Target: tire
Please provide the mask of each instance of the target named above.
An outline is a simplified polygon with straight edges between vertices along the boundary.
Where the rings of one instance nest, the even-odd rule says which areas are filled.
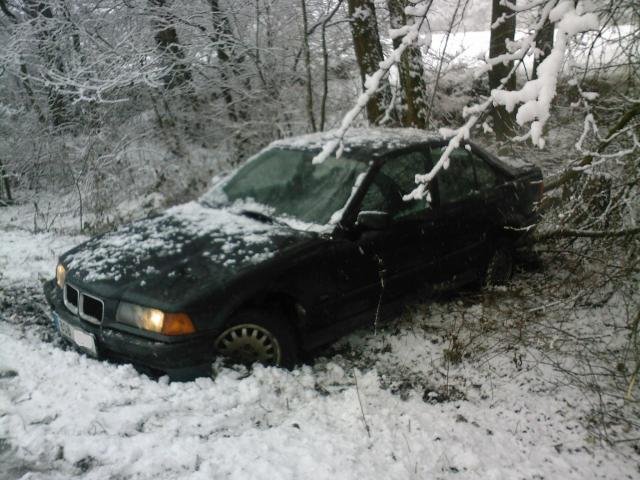
[[[247,310],[237,313],[226,326],[223,332],[216,337],[214,344],[216,352],[233,362],[249,366],[257,362],[264,365],[291,368],[297,363],[297,345],[293,334],[289,326],[280,316],[268,311],[252,310]]]
[[[514,260],[513,248],[511,244],[507,242],[500,242],[493,251],[490,257],[485,270],[483,281],[483,286],[501,286],[506,285],[513,276]]]

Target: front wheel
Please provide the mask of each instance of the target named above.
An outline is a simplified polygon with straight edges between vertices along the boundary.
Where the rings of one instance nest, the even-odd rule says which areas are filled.
[[[513,274],[514,259],[512,246],[506,242],[502,242],[496,247],[492,253],[486,268],[484,276],[484,286],[501,286],[507,284]]]
[[[214,345],[217,352],[234,362],[246,365],[250,365],[257,362],[266,365],[281,366],[290,368],[295,365],[297,354],[296,342],[288,325],[278,317],[268,312],[252,311],[246,311],[238,314],[230,321],[226,328],[216,339]]]

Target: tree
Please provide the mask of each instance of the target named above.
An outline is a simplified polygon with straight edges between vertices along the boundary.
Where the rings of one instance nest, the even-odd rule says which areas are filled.
[[[27,96],[28,102],[29,103],[25,106],[33,110],[37,113],[38,118],[41,123],[44,123],[46,119],[35,98],[28,76],[27,66],[24,62],[20,62],[19,70],[21,74],[19,80]],[[10,10],[5,0],[0,0],[0,9],[6,16],[11,24],[15,26],[19,21],[18,17]]]
[[[534,55],[532,78],[534,79],[538,78],[538,70],[539,66],[549,55],[553,49],[554,35],[554,24],[547,19],[536,37],[536,47],[539,51],[538,54]]]
[[[15,15],[9,8],[6,2],[6,0],[0,0],[0,11],[4,13],[6,16],[14,21],[18,20],[17,19]]]
[[[424,76],[421,48],[413,46],[405,50],[398,65],[399,77],[402,94],[402,105],[404,109],[401,116],[402,125],[408,127],[425,128],[428,115],[428,94]],[[390,15],[390,25],[392,29],[399,29],[407,24],[405,9],[408,4],[407,0],[386,0]],[[393,46],[397,49],[401,41],[400,37],[393,37]]]
[[[377,71],[384,57],[379,35],[375,8],[373,0],[348,0],[348,12],[350,19],[354,50],[360,73],[362,84],[366,89],[367,77]],[[388,84],[385,80],[379,91],[374,92],[366,105],[367,118],[371,124],[376,124],[383,118],[385,109],[391,98]]]
[[[492,0],[491,21],[492,25],[491,30],[489,54],[490,58],[496,58],[507,53],[507,42],[513,42],[515,37],[516,21],[515,13],[500,0]],[[503,86],[508,90],[514,90],[516,85],[516,77],[512,73],[513,61],[496,63],[489,71],[489,86],[492,90]],[[512,115],[503,106],[498,104],[492,109],[493,127],[496,137],[500,140],[504,140],[514,133],[515,123]]]
[[[239,42],[234,35],[228,15],[220,8],[219,0],[208,0],[212,16],[212,27],[211,39],[216,49],[216,54],[220,69],[221,82],[220,87],[229,120],[236,125],[240,122],[246,122],[248,118],[247,106],[244,98],[235,98],[238,91],[237,84],[244,85],[247,92],[251,89],[249,77],[244,74],[246,57],[244,53],[239,48]],[[234,143],[237,153],[238,160],[242,160],[249,154],[242,129],[234,127]]]
[[[154,38],[159,50],[164,57],[167,64],[167,74],[165,75],[164,82],[166,89],[172,89],[181,86],[191,81],[192,76],[191,72],[186,63],[184,50],[180,44],[175,26],[169,8],[168,10],[166,0],[149,0],[150,4],[155,7],[156,15],[153,21],[155,29]]]
[[[66,120],[67,101],[64,94],[54,79],[59,76],[65,76],[65,66],[58,42],[60,33],[57,27],[52,6],[48,1],[34,0],[25,0],[24,10],[28,17],[30,22],[37,30],[38,48],[44,61],[44,76],[48,83],[47,103],[50,120],[55,127],[63,125]],[[27,66],[23,64],[25,73]]]
[[[12,199],[11,190],[9,180],[1,160],[0,161],[0,207],[6,202],[12,203]]]
[[[309,124],[312,131],[316,131],[316,125],[313,104],[313,92],[312,85],[311,62],[308,29],[307,10],[305,0],[301,0],[302,22],[302,30],[303,46],[306,80],[306,107]]]

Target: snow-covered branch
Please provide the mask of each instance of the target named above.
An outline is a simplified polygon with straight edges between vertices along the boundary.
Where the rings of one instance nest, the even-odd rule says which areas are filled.
[[[402,41],[379,66],[378,70],[366,79],[363,93],[359,96],[354,105],[344,116],[335,138],[325,144],[321,152],[313,158],[313,163],[321,163],[337,150],[347,131],[355,119],[366,106],[380,86],[380,82],[389,72],[392,67],[400,62],[402,55],[406,49],[418,43],[421,31],[426,24],[426,17],[433,0],[428,0],[414,4],[416,5],[406,7],[405,12],[408,17],[412,18],[412,23],[391,32],[394,38],[402,37]],[[425,46],[429,46],[429,35],[421,43]]]
[[[542,149],[545,144],[543,133],[544,127],[550,116],[551,104],[556,94],[558,78],[562,70],[569,41],[574,36],[585,31],[597,29],[599,25],[599,20],[596,14],[574,7],[574,0],[561,0],[554,8],[549,11],[549,20],[555,24],[557,33],[552,51],[542,62],[538,68],[538,78],[527,81],[521,89],[514,91],[509,91],[497,89],[491,92],[491,96],[495,104],[504,106],[511,113],[517,104],[523,104],[517,109],[516,120],[520,126],[530,125],[530,137],[533,143]],[[546,6],[548,10],[551,2]]]
[[[488,60],[478,73],[482,74],[499,63],[522,62],[525,57],[534,53],[536,36],[548,19],[555,24],[558,32],[558,38],[551,53],[538,67],[538,79],[527,81],[521,89],[509,92],[505,88],[507,79],[514,74],[519,64],[514,66],[499,88],[492,90],[490,98],[478,104],[465,108],[462,115],[468,118],[460,128],[441,130],[442,135],[451,139],[439,160],[428,173],[416,175],[417,188],[405,196],[405,200],[421,198],[425,195],[427,186],[441,168],[447,169],[451,152],[471,136],[471,130],[492,106],[501,105],[511,112],[520,103],[515,120],[522,126],[530,123],[529,132],[524,138],[531,138],[534,144],[542,148],[544,144],[543,129],[550,115],[551,103],[555,96],[558,77],[562,70],[568,43],[573,36],[585,31],[598,28],[599,22],[597,15],[582,3],[575,7],[573,0],[549,0],[535,4],[540,7],[540,15],[532,33],[509,45],[510,52]],[[418,40],[419,33],[431,5],[430,0],[407,8],[407,14],[416,18],[413,23],[390,31],[391,37],[402,37],[402,41],[380,65],[379,69],[370,76],[365,83],[365,88],[353,107],[344,116],[334,139],[326,143],[321,151],[314,159],[314,163],[320,163],[338,148],[346,132],[379,87],[380,82],[392,66],[398,63],[403,52]]]

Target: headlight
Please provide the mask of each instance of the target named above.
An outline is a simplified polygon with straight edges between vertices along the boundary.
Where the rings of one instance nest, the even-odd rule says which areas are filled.
[[[59,263],[56,268],[56,281],[57,285],[59,288],[63,288],[65,282],[66,276],[66,270],[64,266],[60,263]]]
[[[144,307],[126,302],[120,302],[116,315],[116,321],[125,324],[137,327],[141,329],[167,335],[180,335],[194,333],[195,329],[191,320],[187,314],[181,313],[166,313],[157,309]]]

